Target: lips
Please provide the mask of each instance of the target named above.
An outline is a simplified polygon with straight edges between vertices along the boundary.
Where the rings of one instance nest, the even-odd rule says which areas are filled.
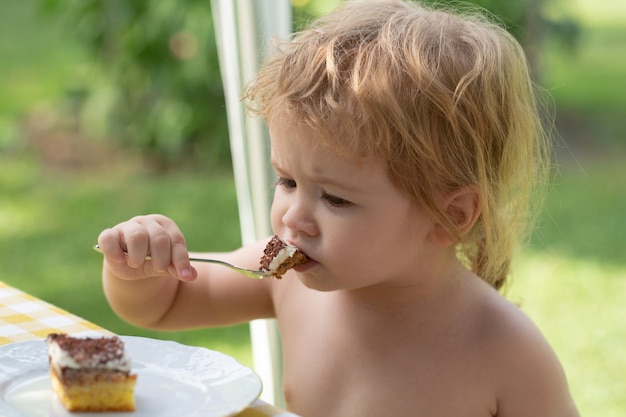
[[[299,246],[292,241],[289,240],[288,243],[294,246],[307,257],[308,261],[306,263],[298,265],[292,268],[293,269],[298,272],[302,272],[312,267],[318,263],[318,262],[308,255],[308,253]]]
[[[308,270],[318,264],[317,261],[313,260],[309,257],[309,261],[303,264],[298,265],[293,267],[292,269],[297,272],[304,272]]]

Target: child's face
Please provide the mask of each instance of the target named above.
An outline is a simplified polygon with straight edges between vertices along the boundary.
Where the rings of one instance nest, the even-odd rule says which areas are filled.
[[[286,126],[273,126],[271,130],[272,162],[277,177],[277,181],[271,215],[273,231],[305,252],[314,262],[296,269],[299,277],[307,286],[321,290],[352,289],[381,284],[406,285],[428,258],[427,239],[433,224],[426,215],[391,183],[382,160],[359,161],[337,155],[323,146],[315,146],[315,139],[309,132]]]

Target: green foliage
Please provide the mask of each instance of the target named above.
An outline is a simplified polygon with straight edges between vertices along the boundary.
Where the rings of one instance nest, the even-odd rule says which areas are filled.
[[[108,131],[103,133],[123,143],[147,152],[160,167],[166,167],[195,155],[205,163],[229,162],[229,150],[224,100],[209,2],[202,0],[160,0],[156,3],[137,0],[43,0],[47,10],[64,20],[73,30],[78,41],[84,44],[101,67],[101,80],[93,80],[83,93],[84,101],[100,101],[99,109],[106,112]]]
[[[0,151],[17,148],[23,146],[20,124],[25,116],[36,106],[40,109],[53,103],[58,104],[59,98],[63,96],[69,83],[80,77],[79,70],[83,65],[81,51],[68,35],[65,29],[50,19],[45,18],[38,13],[38,0],[21,0],[17,2],[0,2]],[[54,46],[63,45],[62,49]],[[0,168],[3,176],[5,170]]]
[[[566,12],[567,8],[560,8],[561,14],[547,13],[550,7],[556,8],[563,0],[467,0],[464,2],[476,5],[488,11],[506,27],[508,31],[514,35],[526,49],[532,64],[536,64],[535,60],[540,58],[533,55],[546,38],[554,38],[570,48],[575,48],[580,34],[579,22]],[[457,0],[425,0],[430,3],[458,6],[464,3]]]

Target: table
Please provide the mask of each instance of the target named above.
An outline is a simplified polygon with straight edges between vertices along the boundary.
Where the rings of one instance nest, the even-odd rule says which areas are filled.
[[[111,332],[73,314],[26,293],[8,285],[0,280],[0,345],[16,342],[31,340],[43,340],[48,334],[53,332],[70,334],[76,336],[87,336],[112,335]],[[259,399],[235,417],[299,417],[294,414],[289,413]]]

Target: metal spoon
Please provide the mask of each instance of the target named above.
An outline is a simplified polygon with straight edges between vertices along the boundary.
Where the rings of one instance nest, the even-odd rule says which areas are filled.
[[[199,258],[189,257],[190,261],[198,262],[211,263],[221,265],[236,271],[247,277],[255,279],[260,279],[269,278],[273,276],[268,271],[258,270],[253,270],[233,265],[224,261],[212,259],[203,258]],[[97,252],[102,253],[102,251],[98,244],[94,244],[93,249]],[[144,258],[147,260],[151,260],[151,256],[149,255]]]

